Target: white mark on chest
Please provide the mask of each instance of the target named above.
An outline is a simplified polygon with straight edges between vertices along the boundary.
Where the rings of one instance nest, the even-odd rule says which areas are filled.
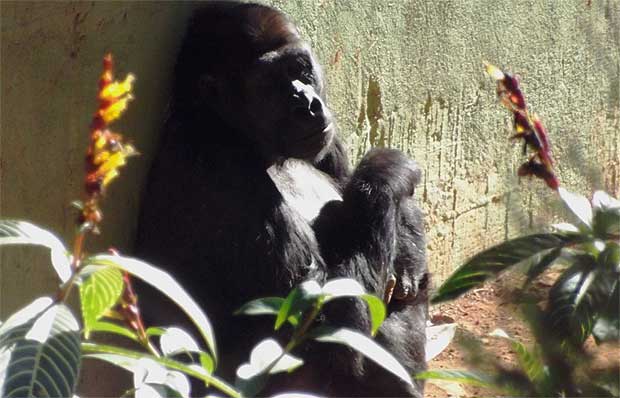
[[[289,206],[294,209],[309,223],[317,217],[322,207],[328,202],[334,200],[342,200],[341,196],[333,181],[329,176],[313,167],[312,165],[305,161],[293,159],[289,159],[281,166],[271,166],[267,171],[273,181]]]

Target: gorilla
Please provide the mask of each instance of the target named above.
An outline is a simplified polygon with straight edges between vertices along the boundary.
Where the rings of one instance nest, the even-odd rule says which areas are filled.
[[[227,1],[210,1],[194,12],[177,60],[172,97],[162,139],[145,187],[136,242],[136,254],[169,271],[206,310],[213,322],[221,356],[218,372],[229,381],[238,365],[247,359],[251,348],[263,338],[274,335],[272,318],[232,316],[235,310],[252,299],[269,296],[285,296],[295,285],[310,278],[322,283],[329,279],[346,277],[358,280],[369,292],[382,296],[397,281],[388,308],[388,315],[377,336],[378,343],[393,353],[411,374],[426,368],[424,355],[428,273],[425,258],[422,215],[411,198],[422,173],[416,163],[395,149],[372,149],[352,172],[333,116],[325,101],[325,83],[320,65],[290,19],[280,11],[264,5]],[[408,385],[358,353],[333,344],[305,343],[294,354],[304,358],[305,365],[291,374],[273,378],[265,393],[295,389],[332,396],[423,396],[423,383]],[[319,320],[325,324],[348,327],[369,335],[370,323],[367,307],[358,299],[330,301]],[[141,301],[146,322],[169,321],[174,313],[156,302],[153,294],[142,288]]]

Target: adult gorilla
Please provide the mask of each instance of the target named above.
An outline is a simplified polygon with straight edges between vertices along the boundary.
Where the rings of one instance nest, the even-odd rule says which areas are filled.
[[[311,277],[321,283],[330,278],[349,277],[357,279],[369,291],[383,296],[388,279],[396,276],[397,284],[387,318],[377,338],[411,373],[424,368],[427,269],[424,258],[423,225],[421,213],[410,200],[421,173],[415,163],[396,150],[376,149],[369,152],[352,174],[331,113],[325,103],[323,74],[308,45],[302,41],[294,24],[280,11],[261,5],[219,1],[206,3],[193,17],[176,65],[174,92],[163,141],[152,167],[143,203],[137,243],[137,254],[168,270],[188,289],[213,319],[225,373],[246,359],[252,346],[272,332],[272,319],[251,319],[232,316],[233,311],[252,298],[287,294],[292,287]],[[423,385],[408,386],[358,354],[337,346],[322,344],[295,353],[305,358],[306,365],[291,375],[275,380],[269,391],[295,388],[336,396],[422,396]],[[369,333],[370,326],[366,307],[357,300],[339,300],[327,307],[321,321]],[[146,314],[147,319],[170,321],[170,314],[148,302],[150,293],[143,292],[144,311],[156,309],[157,313]]]

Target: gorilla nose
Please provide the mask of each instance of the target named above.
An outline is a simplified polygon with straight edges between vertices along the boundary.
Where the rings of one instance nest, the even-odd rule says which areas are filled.
[[[294,114],[303,117],[309,117],[313,118],[322,116],[323,112],[323,106],[322,101],[315,91],[313,87],[298,80],[292,82],[293,91],[291,108]]]

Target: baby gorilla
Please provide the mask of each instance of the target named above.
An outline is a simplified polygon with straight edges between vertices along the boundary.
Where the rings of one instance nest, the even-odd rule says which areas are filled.
[[[282,12],[259,4],[211,1],[194,14],[177,61],[173,96],[161,146],[152,166],[142,206],[136,249],[137,254],[171,272],[212,318],[222,359],[217,372],[230,380],[235,369],[261,339],[273,335],[272,319],[233,317],[233,311],[249,300],[267,296],[285,296],[294,286],[311,277],[322,283],[329,279],[342,277],[355,278],[370,292],[383,296],[396,278],[396,287],[377,340],[397,357],[411,374],[424,368],[425,323],[427,310],[423,218],[411,199],[421,174],[417,164],[396,150],[376,149],[369,152],[352,173],[332,115],[325,103],[323,73],[308,45],[302,41],[296,27]],[[304,358],[305,365],[290,375],[274,378],[267,391],[271,392],[295,389],[333,396],[422,396],[423,384],[408,385],[355,352],[328,343],[302,346],[295,354]],[[359,300],[338,300],[329,304],[320,319],[324,323],[351,328],[369,334],[370,324],[367,307]],[[145,315],[148,321],[171,321],[163,306]],[[148,291],[142,291],[143,302],[154,299]],[[145,310],[156,308],[151,303]]]

